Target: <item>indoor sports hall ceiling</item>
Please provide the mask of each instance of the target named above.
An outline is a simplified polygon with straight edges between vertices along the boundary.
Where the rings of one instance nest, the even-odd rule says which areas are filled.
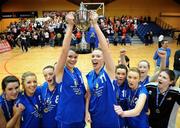
[[[69,1],[77,5],[78,5],[82,2],[87,3],[102,3],[100,2],[107,4],[112,2],[113,1],[115,0],[66,0]]]
[[[0,7],[6,2],[9,0],[0,0]]]
[[[113,2],[111,1],[116,1],[114,0],[66,0],[69,1],[77,5],[78,5],[82,2],[87,3],[100,3],[101,2],[107,4]],[[175,2],[180,4],[180,0],[173,0],[171,1],[175,1]]]
[[[69,1],[77,5],[78,5],[82,2],[89,3],[97,3],[102,2],[106,4],[110,3],[111,2],[116,0],[66,0]],[[0,9],[1,11],[1,6],[5,3],[6,3],[10,0],[0,0]],[[176,1],[175,2],[180,4],[180,0],[174,0],[172,1]]]

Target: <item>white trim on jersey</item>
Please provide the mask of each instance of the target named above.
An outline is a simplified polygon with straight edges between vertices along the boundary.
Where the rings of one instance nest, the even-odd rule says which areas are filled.
[[[176,128],[176,122],[177,114],[179,106],[177,103],[177,101],[174,105],[172,110],[170,116],[168,124],[168,128]]]

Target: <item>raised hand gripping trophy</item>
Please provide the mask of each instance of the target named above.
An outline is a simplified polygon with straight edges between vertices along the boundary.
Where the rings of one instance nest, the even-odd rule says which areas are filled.
[[[90,45],[86,42],[85,37],[85,32],[90,26],[90,22],[89,13],[90,13],[85,7],[82,1],[80,4],[80,6],[79,10],[77,10],[74,16],[75,19],[74,20],[75,24],[78,30],[79,29],[82,33],[82,38],[80,43],[76,45],[77,51],[80,53],[89,53],[90,51]]]

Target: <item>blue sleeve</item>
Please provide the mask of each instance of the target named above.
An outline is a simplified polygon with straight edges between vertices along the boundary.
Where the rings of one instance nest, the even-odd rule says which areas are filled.
[[[168,52],[167,57],[170,57],[171,55],[171,51],[168,47]]]
[[[24,96],[22,94],[18,100],[17,100],[15,104],[18,105],[20,103],[24,105],[25,107],[26,105],[24,102]]]
[[[38,95],[41,94],[42,90],[42,86],[37,86],[35,93],[36,94]]]
[[[2,105],[2,100],[3,102],[2,96],[0,96],[0,108]]]
[[[147,87],[142,87],[140,91],[140,94],[146,94],[144,95],[148,96],[148,92],[146,88]]]
[[[158,56],[158,55],[157,51],[156,51],[153,57],[154,60],[157,60]]]

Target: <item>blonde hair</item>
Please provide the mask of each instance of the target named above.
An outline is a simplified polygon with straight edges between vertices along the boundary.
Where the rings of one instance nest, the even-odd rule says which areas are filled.
[[[35,73],[29,71],[24,73],[23,74],[21,78],[21,82],[24,87],[24,84],[26,77],[31,76],[35,76],[37,80],[37,77]]]
[[[130,68],[128,72],[132,71],[133,72],[137,72],[140,78],[140,72],[138,68],[137,67],[133,67],[131,68]]]

